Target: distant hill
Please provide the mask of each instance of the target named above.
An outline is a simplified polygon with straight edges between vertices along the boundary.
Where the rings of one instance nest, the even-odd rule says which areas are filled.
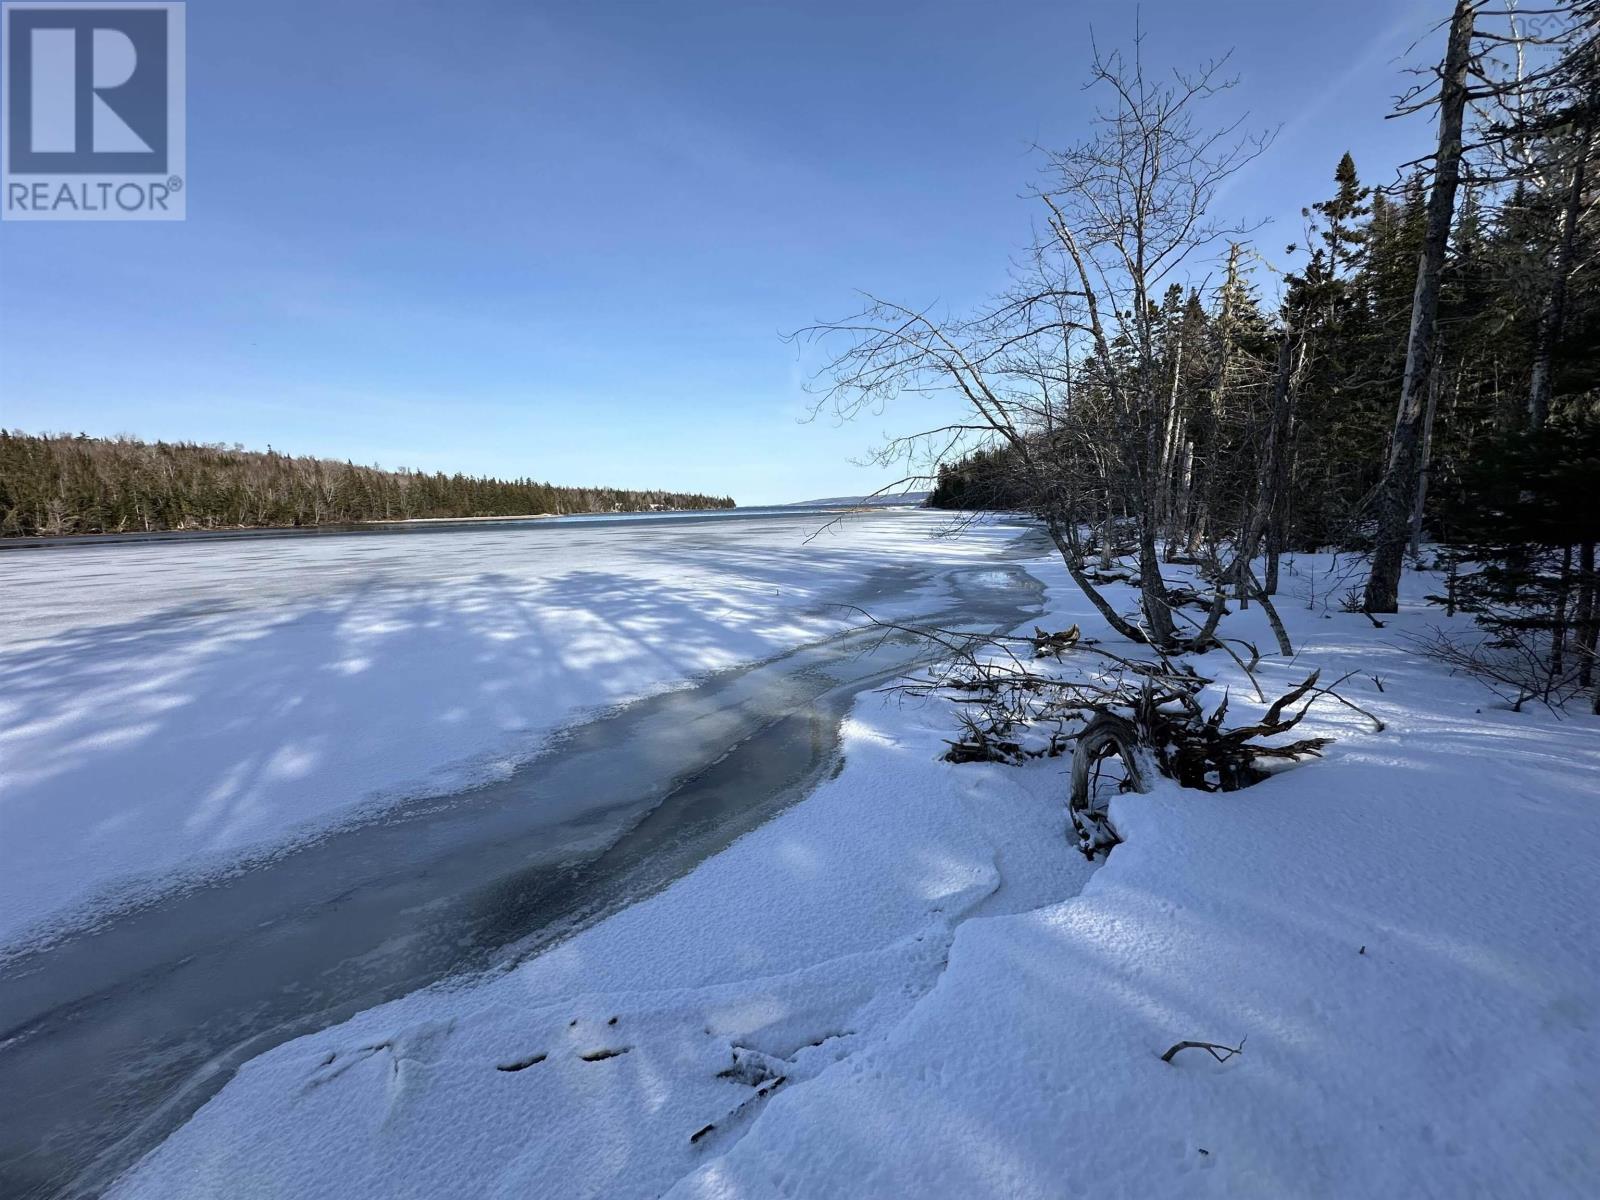
[[[36,436],[0,429],[0,535],[17,536],[195,529],[305,526],[432,518],[499,517],[588,513],[734,508],[732,498],[654,490],[557,486],[527,478],[512,480],[398,470],[225,446],[50,435]]]
[[[780,507],[811,508],[888,507],[922,506],[929,494],[926,490],[875,496],[847,496],[823,498],[791,503]]]

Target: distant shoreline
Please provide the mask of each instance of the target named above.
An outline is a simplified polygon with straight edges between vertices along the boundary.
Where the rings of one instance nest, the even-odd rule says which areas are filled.
[[[63,545],[82,545],[171,540],[216,540],[285,535],[324,536],[409,526],[425,526],[575,519],[620,519],[634,517],[663,517],[705,514],[729,514],[753,510],[736,508],[637,510],[613,512],[540,513],[513,515],[488,515],[453,517],[390,518],[295,525],[236,525],[149,530],[131,529],[115,532],[100,531],[41,535],[0,535],[0,550],[38,548]]]
[[[803,504],[693,509],[626,510],[618,512],[543,513],[457,517],[385,518],[366,521],[292,525],[239,525],[153,530],[104,531],[45,535],[9,535],[0,537],[0,552],[80,546],[182,541],[203,542],[278,537],[355,535],[396,531],[400,529],[542,521],[594,521],[660,518],[793,516],[830,514],[843,515],[876,513],[901,508],[920,507],[914,504],[830,505],[812,502]]]
[[[6,481],[5,535],[31,538],[141,535],[146,533],[316,527],[511,513],[507,520],[529,520],[556,514],[706,510],[736,507],[732,496],[657,488],[557,485],[527,477],[508,479],[438,471],[392,470],[331,459],[213,444],[29,433],[0,427],[0,477]]]

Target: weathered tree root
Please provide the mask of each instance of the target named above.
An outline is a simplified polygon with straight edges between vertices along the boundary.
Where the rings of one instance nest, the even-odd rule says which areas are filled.
[[[1090,860],[1103,851],[1107,851],[1121,840],[1110,822],[1105,800],[1091,784],[1102,760],[1114,754],[1120,757],[1126,772],[1125,789],[1140,792],[1149,791],[1148,772],[1140,760],[1143,753],[1137,730],[1128,720],[1109,712],[1099,712],[1091,719],[1077,737],[1071,772],[1069,813],[1078,837],[1079,850]]]
[[[1073,752],[1069,815],[1080,850],[1091,859],[1119,842],[1096,784],[1102,763],[1115,754],[1126,767],[1120,790],[1146,792],[1159,774],[1183,787],[1212,792],[1237,790],[1258,783],[1271,773],[1263,764],[1318,756],[1332,739],[1316,736],[1285,743],[1267,742],[1296,728],[1316,701],[1327,696],[1369,719],[1380,732],[1382,721],[1337,693],[1338,684],[1322,688],[1316,671],[1268,705],[1262,717],[1244,726],[1227,727],[1228,696],[1208,713],[1199,697],[1212,680],[1165,655],[1143,660],[1125,658],[1082,636],[1078,626],[1054,633],[1037,627],[1031,636],[977,634],[940,628],[926,629],[870,619],[875,627],[922,636],[948,654],[948,661],[922,676],[885,689],[903,696],[940,696],[959,706],[962,735],[947,742],[946,761],[1016,763]],[[1082,658],[1086,669],[1076,679],[1056,678],[1033,665],[1042,658],[1063,661]],[[1240,664],[1263,704],[1267,697],[1253,673],[1261,658],[1255,647],[1239,642],[1251,654],[1247,663],[1220,639],[1213,639]]]

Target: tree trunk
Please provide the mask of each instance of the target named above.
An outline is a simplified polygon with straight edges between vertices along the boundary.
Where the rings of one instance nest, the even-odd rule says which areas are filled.
[[[1140,522],[1140,571],[1141,605],[1151,644],[1161,648],[1171,648],[1175,644],[1176,630],[1167,598],[1156,541],[1156,532],[1153,514],[1147,511]]]
[[[1581,544],[1579,562],[1579,595],[1577,609],[1577,651],[1580,656],[1579,685],[1585,689],[1590,687],[1595,675],[1594,666],[1597,637],[1597,587],[1595,568],[1595,542],[1591,540]]]
[[[1144,451],[1139,473],[1140,492],[1137,519],[1139,544],[1141,606],[1147,632],[1153,645],[1168,649],[1176,643],[1176,630],[1167,599],[1157,542],[1158,532],[1163,522],[1163,497],[1166,481],[1163,469],[1165,416],[1156,410],[1157,401],[1152,370],[1141,368],[1139,383],[1139,416],[1144,428]],[[1147,347],[1144,356],[1147,364],[1150,356]]]
[[[1210,523],[1219,467],[1216,456],[1219,431],[1222,427],[1223,402],[1231,365],[1233,338],[1234,305],[1237,288],[1239,245],[1235,242],[1230,248],[1221,308],[1217,323],[1219,345],[1217,361],[1212,374],[1210,393],[1210,427],[1208,431],[1208,448],[1211,453],[1204,463],[1204,470],[1195,500],[1197,510],[1186,548],[1187,556],[1193,558],[1200,554]]]
[[[1250,572],[1250,582],[1267,618],[1277,643],[1280,654],[1291,658],[1294,654],[1293,645],[1279,614],[1269,595],[1261,585],[1255,580],[1253,572]]]
[[[1554,349],[1562,334],[1565,317],[1569,276],[1572,270],[1576,228],[1583,205],[1586,168],[1592,134],[1592,122],[1587,122],[1580,133],[1578,155],[1564,209],[1561,234],[1549,290],[1542,307],[1536,333],[1534,358],[1531,374],[1528,409],[1529,427],[1537,431],[1543,427],[1548,416],[1552,387]]]
[[[1436,369],[1430,377],[1427,406],[1423,425],[1419,469],[1415,500],[1410,522],[1409,548],[1414,556],[1420,551],[1423,523],[1423,515],[1430,475],[1433,431],[1437,409],[1439,373]]]
[[[1296,426],[1294,403],[1291,396],[1289,419],[1289,446],[1281,458],[1281,475],[1269,521],[1266,550],[1267,560],[1264,589],[1268,595],[1276,595],[1280,584],[1280,563],[1283,553],[1287,549],[1297,451],[1295,446]]]
[[[1565,656],[1571,588],[1572,546],[1564,546],[1558,588],[1553,612],[1548,681],[1543,699],[1548,703],[1555,688],[1559,686],[1561,678],[1565,672]]]
[[[1276,494],[1283,477],[1283,462],[1286,456],[1297,333],[1292,324],[1286,324],[1280,335],[1266,442],[1263,448],[1254,504],[1249,508],[1241,526],[1231,571],[1238,601],[1245,607],[1250,596],[1262,588],[1256,582],[1250,565],[1269,527],[1277,500]]]
[[[1294,414],[1295,377],[1297,372],[1296,351],[1300,362],[1304,362],[1305,344],[1299,341],[1294,326],[1286,325],[1281,335],[1271,408],[1267,448],[1262,467],[1263,512],[1267,559],[1265,582],[1261,590],[1270,595],[1277,593],[1279,564],[1284,533],[1289,475],[1290,448]]]
[[[1208,528],[1208,510],[1205,489],[1201,489],[1200,504],[1185,547],[1185,556],[1192,559],[1198,557],[1205,540]]]
[[[1378,496],[1377,535],[1363,604],[1367,613],[1397,612],[1399,584],[1418,482],[1423,420],[1426,406],[1428,379],[1432,374],[1441,278],[1460,176],[1463,119],[1467,98],[1467,75],[1475,10],[1474,0],[1456,0],[1441,77],[1439,140],[1423,245],[1419,259],[1400,400],[1390,453]]]
[[[1177,556],[1179,546],[1187,536],[1189,520],[1190,498],[1194,465],[1194,443],[1192,438],[1184,437],[1184,450],[1176,484],[1176,494],[1167,537],[1169,562]]]
[[[1179,392],[1183,346],[1181,331],[1175,343],[1171,385],[1163,427],[1162,443],[1158,468],[1160,505],[1154,519],[1162,526],[1169,553],[1171,544],[1170,529],[1170,515],[1173,506],[1175,489],[1173,478],[1177,446],[1181,431]]]

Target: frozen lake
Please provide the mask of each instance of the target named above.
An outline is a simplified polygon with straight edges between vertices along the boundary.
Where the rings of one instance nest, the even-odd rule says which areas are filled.
[[[855,517],[813,539],[826,517],[805,513],[451,527],[423,534],[82,545],[0,555],[10,613],[1,647],[4,861],[0,876],[0,1179],[7,1193],[50,1195],[103,1182],[210,1096],[245,1057],[449,974],[502,964],[659,887],[803,794],[836,758],[836,726],[856,694],[907,668],[922,647],[852,630],[862,618],[840,605],[990,628],[1015,626],[1037,605],[1037,585],[1009,562],[1027,538],[1023,526],[999,525],[940,540],[937,514],[889,511]]]

